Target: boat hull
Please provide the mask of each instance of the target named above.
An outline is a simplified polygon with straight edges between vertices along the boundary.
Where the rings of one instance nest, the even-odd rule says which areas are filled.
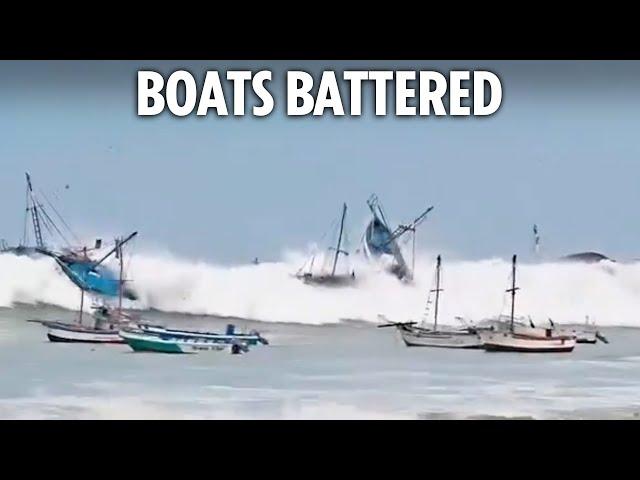
[[[485,350],[491,352],[510,352],[533,353],[569,353],[575,348],[576,342],[576,337],[549,337],[545,338],[534,336],[521,335],[508,332],[481,332],[480,336]]]
[[[302,282],[309,285],[313,285],[331,287],[342,287],[355,285],[356,281],[355,276],[349,275],[314,275],[306,274],[298,276],[298,277]]]
[[[241,343],[252,346],[259,345],[269,345],[268,341],[258,333],[227,333],[223,334],[219,333],[191,331],[173,329],[160,326],[144,324],[138,324],[137,328],[143,332],[154,335],[182,339],[202,338],[207,340],[225,344]]]
[[[202,338],[179,338],[141,332],[137,332],[125,330],[120,330],[120,337],[136,352],[149,352],[179,354],[189,354],[205,352],[218,352],[229,351],[231,346],[230,344]]]
[[[47,336],[50,341],[56,343],[82,343],[105,344],[124,344],[123,340],[119,335],[117,330],[107,330],[93,329],[82,327],[67,326],[61,325],[50,325],[48,327]]]
[[[448,332],[444,331],[432,332],[421,332],[419,333],[405,330],[400,333],[406,346],[411,347],[453,348],[464,349],[478,349],[482,348],[483,344],[479,336],[476,334],[464,332]]]

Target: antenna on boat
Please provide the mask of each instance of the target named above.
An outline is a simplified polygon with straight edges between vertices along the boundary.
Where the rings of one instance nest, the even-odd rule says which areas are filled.
[[[430,291],[435,292],[435,296],[434,319],[434,331],[437,330],[438,313],[439,301],[439,294],[442,290],[440,287],[440,282],[441,260],[441,255],[438,255],[437,259],[436,272],[436,288]]]
[[[515,292],[519,289],[516,285],[516,265],[517,255],[514,254],[512,258],[512,288],[505,291],[511,293],[511,302],[510,325],[510,329],[512,333],[514,329],[515,298]]]

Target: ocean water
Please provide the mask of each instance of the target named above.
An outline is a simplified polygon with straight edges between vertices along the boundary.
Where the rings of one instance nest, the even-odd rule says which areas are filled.
[[[611,344],[580,345],[570,354],[519,354],[404,347],[394,329],[379,329],[369,322],[346,321],[323,325],[268,322],[149,311],[142,312],[145,319],[168,325],[195,328],[222,329],[227,322],[243,328],[259,328],[272,344],[255,348],[245,355],[210,353],[194,355],[168,355],[132,352],[126,345],[53,344],[46,340],[46,328],[27,319],[73,320],[75,312],[51,306],[15,305],[11,308],[0,308],[0,418],[7,419],[443,419],[489,418],[575,419],[580,418],[640,419],[640,328],[606,327],[602,329]]]
[[[126,271],[141,299],[124,306],[138,310],[146,320],[177,327],[221,330],[230,321],[242,328],[257,328],[269,338],[271,346],[255,348],[245,355],[206,354],[177,356],[133,353],[125,345],[72,345],[48,343],[44,327],[28,319],[74,321],[81,295],[50,259],[0,254],[0,418],[383,418],[636,418],[640,411],[640,263],[567,264],[519,262],[516,313],[531,316],[539,326],[551,319],[557,324],[581,324],[587,314],[611,340],[611,344],[578,345],[572,354],[507,354],[404,347],[394,329],[376,329],[379,313],[395,321],[420,320],[425,308],[426,294],[432,287],[435,254],[421,252],[417,257],[415,282],[407,286],[377,266],[350,259],[357,275],[357,286],[338,289],[307,286],[292,276],[307,258],[303,252],[287,252],[280,261],[255,265],[224,266],[149,252],[137,252],[126,261]],[[509,259],[461,260],[444,255],[440,315],[443,324],[458,315],[475,321],[508,312]]]

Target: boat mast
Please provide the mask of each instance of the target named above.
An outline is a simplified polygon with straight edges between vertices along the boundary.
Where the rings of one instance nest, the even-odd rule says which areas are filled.
[[[346,203],[343,203],[343,208],[341,220],[339,236],[335,254],[331,276],[335,276],[335,273],[337,265],[338,257],[341,252],[340,248],[343,234],[344,224],[347,208]]]
[[[436,275],[436,289],[431,291],[435,291],[436,296],[435,297],[434,323],[434,331],[437,330],[438,313],[439,301],[439,294],[441,290],[440,287],[440,279],[441,261],[441,257],[439,254],[437,258]]]
[[[84,289],[81,288],[81,296],[80,309],[78,322],[81,326],[82,325],[83,315],[84,295]]]
[[[44,248],[44,243],[42,237],[39,214],[38,207],[36,200],[34,199],[31,181],[29,173],[25,173],[27,182],[28,196],[29,199],[27,209],[31,211],[32,221],[33,221],[34,233],[36,242],[36,246],[40,248]]]
[[[123,288],[123,282],[124,284],[123,275],[123,261],[122,248],[122,244],[120,239],[116,239],[117,249],[116,253],[119,260],[119,268],[120,266],[119,275],[119,289],[118,296],[119,294],[118,305],[118,319],[122,318],[122,310]]]
[[[511,303],[510,326],[510,331],[513,332],[514,328],[514,323],[515,301],[515,294],[518,289],[516,286],[516,259],[517,257],[514,253],[512,260],[512,287],[506,291],[511,293]]]

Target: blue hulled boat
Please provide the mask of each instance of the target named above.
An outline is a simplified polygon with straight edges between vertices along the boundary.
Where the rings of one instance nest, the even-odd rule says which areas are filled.
[[[406,225],[400,225],[392,231],[386,219],[382,208],[378,200],[377,196],[373,195],[367,200],[367,204],[373,216],[366,228],[363,240],[363,249],[365,256],[369,259],[380,259],[386,256],[391,258],[390,272],[402,280],[412,280],[414,268],[408,266],[398,244],[398,240],[409,231],[412,235],[412,265],[415,260],[415,237],[416,227],[425,219],[427,215],[433,208],[432,206],[427,209],[422,213],[412,222]]]

